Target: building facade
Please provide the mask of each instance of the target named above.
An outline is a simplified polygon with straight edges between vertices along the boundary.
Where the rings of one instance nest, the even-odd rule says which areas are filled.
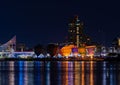
[[[90,43],[90,38],[83,33],[83,22],[81,22],[78,18],[78,16],[76,16],[69,22],[68,26],[69,24],[68,35],[68,43],[76,45],[78,47],[80,47]]]

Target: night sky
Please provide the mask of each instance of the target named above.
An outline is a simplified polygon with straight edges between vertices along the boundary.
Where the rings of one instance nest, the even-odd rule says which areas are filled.
[[[94,42],[98,42],[102,44],[107,46],[111,45],[113,39],[119,36],[120,36],[120,7],[119,2],[111,1],[99,0],[101,1],[83,0],[35,0],[4,0],[0,1],[0,30],[1,28],[0,37],[0,43],[4,43],[6,42],[15,35],[17,39],[17,43],[25,43],[26,45],[31,47],[39,43],[45,45],[52,42],[52,43],[61,42],[65,41],[66,35],[67,37],[69,19],[73,18],[76,15],[78,15],[80,20],[84,22],[84,30],[87,35],[91,37]]]

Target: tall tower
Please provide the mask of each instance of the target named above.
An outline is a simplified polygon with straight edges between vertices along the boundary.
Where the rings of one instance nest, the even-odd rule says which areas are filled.
[[[68,36],[68,42],[74,44],[78,46],[76,47],[80,47],[80,45],[81,45],[83,41],[82,40],[83,27],[83,23],[79,21],[81,20],[78,19],[78,16],[76,16],[70,21],[69,25]]]

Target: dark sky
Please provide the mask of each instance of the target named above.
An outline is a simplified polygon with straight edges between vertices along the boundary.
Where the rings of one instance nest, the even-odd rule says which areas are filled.
[[[68,26],[69,19],[75,17],[73,16],[78,15],[80,20],[84,22],[84,29],[86,34],[91,37],[94,42],[99,42],[105,45],[109,45],[111,44],[113,39],[120,35],[120,3],[115,1],[116,0],[111,1],[99,0],[101,1],[83,0],[34,0],[3,0],[1,1],[0,2],[0,30],[1,28],[0,37],[0,42],[3,43],[7,42],[7,41],[15,35],[16,35],[18,44],[19,43],[23,42],[28,46],[33,46],[39,43],[45,45],[52,42],[60,42],[64,41],[66,36],[67,36]]]

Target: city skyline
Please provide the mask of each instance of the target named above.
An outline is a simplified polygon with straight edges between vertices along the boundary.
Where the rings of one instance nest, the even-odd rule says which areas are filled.
[[[119,36],[120,27],[120,20],[119,22],[120,16],[119,9],[120,7],[118,3],[114,1],[115,2],[99,1],[81,1],[77,0],[63,1],[54,1],[56,0],[50,1],[39,1],[25,0],[17,1],[11,0],[13,1],[2,1],[0,4],[0,11],[1,9],[0,20],[1,24],[0,25],[1,31],[0,38],[0,42],[3,43],[7,42],[10,38],[16,35],[17,39],[17,42],[22,42],[29,46],[33,46],[40,43],[41,44],[46,44],[53,42],[64,42],[65,39],[67,35],[69,27],[68,28],[69,19],[73,18],[76,15],[78,15],[80,20],[83,21],[84,25],[84,29],[85,33],[91,37],[92,41],[97,42],[99,42],[104,45],[111,45],[113,39]]]

